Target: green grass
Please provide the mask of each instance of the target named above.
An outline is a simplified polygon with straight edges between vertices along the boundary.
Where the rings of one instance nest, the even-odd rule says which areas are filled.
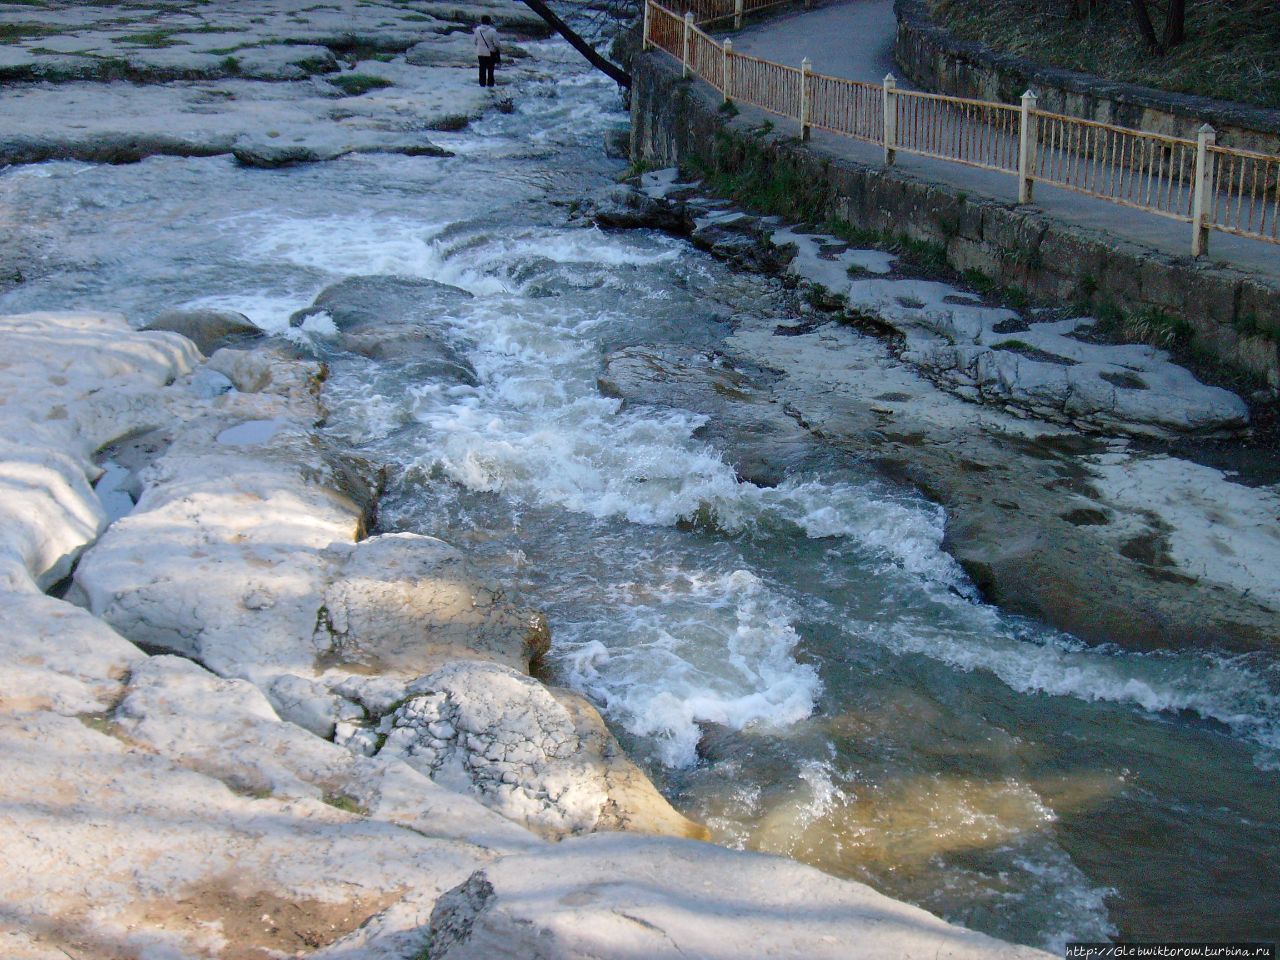
[[[1273,0],[1187,0],[1186,40],[1163,55],[1148,51],[1136,32],[1129,4],[1118,0],[1101,0],[1086,17],[1071,17],[1073,3],[1042,0],[927,0],[936,20],[959,36],[1029,60],[1175,92],[1195,94],[1275,108],[1280,107],[1280,4]],[[1163,22],[1157,11],[1157,32]]]
[[[1140,343],[1175,352],[1186,351],[1194,335],[1194,328],[1185,318],[1172,315],[1162,310],[1150,307],[1132,311],[1121,310],[1112,305],[1105,305],[1096,312],[1099,322],[1096,329],[1098,333],[1121,342]]]
[[[345,812],[366,816],[369,814],[369,809],[350,796],[339,792],[329,792],[322,795],[323,802]]]
[[[40,37],[61,34],[61,30],[55,27],[37,23],[16,22],[18,23],[0,23],[0,43],[15,43],[31,37]]]
[[[186,41],[175,39],[173,34],[179,31],[158,28],[152,30],[124,36],[119,38],[120,41],[134,45],[152,48],[160,48],[178,45],[186,45]]]
[[[392,86],[392,82],[380,77],[363,74],[354,73],[352,74],[345,74],[329,78],[329,82],[336,86],[349,96],[359,96],[373,90],[380,89]]]

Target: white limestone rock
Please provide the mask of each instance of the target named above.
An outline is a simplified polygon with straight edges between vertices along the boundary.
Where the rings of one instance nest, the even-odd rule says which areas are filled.
[[[702,958],[706,960],[737,960],[744,957],[864,958],[868,960],[1046,960],[1050,955],[1029,947],[1012,945],[947,923],[918,908],[894,901],[857,882],[840,880],[793,861],[668,838],[600,834],[567,840],[533,857],[513,855],[483,869],[440,899],[432,915],[428,960],[567,960],[586,957]]]
[[[415,831],[506,851],[531,849],[539,841],[470,798],[446,790],[394,759],[365,759],[277,717],[266,697],[247,681],[220,678],[183,658],[157,655],[136,665],[129,678],[127,691],[112,718],[124,736],[180,763],[183,767],[208,775],[244,793],[294,799],[318,799],[367,810],[367,816],[414,827]]]
[[[0,364],[0,392],[6,413],[0,421],[0,582],[14,589],[47,588],[66,576],[84,544],[93,540],[106,526],[106,514],[88,482],[97,471],[90,458],[94,450],[115,437],[169,421],[183,411],[181,398],[162,387],[190,370],[200,359],[189,341],[170,333],[136,334],[119,314],[34,314],[0,317],[0,338],[7,346]]]
[[[347,664],[358,665],[362,673],[419,677],[453,659],[491,660],[525,673],[532,661],[544,654],[551,641],[544,616],[537,612],[515,606],[496,586],[480,581],[469,572],[464,556],[450,545],[431,537],[405,533],[376,536],[342,551],[335,573],[324,591],[318,628],[328,635],[328,656]]]
[[[337,723],[363,719],[365,712],[363,708],[332,693],[321,684],[292,675],[284,674],[273,679],[264,692],[279,716],[326,740],[333,740]]]
[[[456,662],[411,685],[409,697],[382,721],[386,739],[378,756],[399,758],[449,788],[476,795],[491,808],[543,835],[553,837],[598,830],[633,829],[704,838],[707,831],[677,814],[618,748],[594,709],[574,694],[553,689],[498,663]]]
[[[0,632],[0,714],[45,710],[67,715],[88,714],[106,711],[118,701],[129,673],[143,661],[146,656],[100,621],[75,606],[35,592],[0,592],[5,613],[5,629]]]
[[[1173,363],[1166,352],[1146,345],[1097,343],[1089,337],[1094,321],[1086,317],[1027,323],[1013,310],[982,305],[979,297],[938,281],[865,276],[890,273],[895,258],[876,251],[858,250],[832,236],[804,233],[789,227],[772,232],[773,242],[798,250],[787,271],[891,325],[906,335],[902,358],[919,367],[926,376],[956,394],[1028,415],[1093,431],[1116,431],[1137,435],[1229,435],[1248,426],[1246,403],[1229,391],[1200,383],[1189,371]]]
[[[0,716],[0,764],[6,770],[0,838],[7,863],[23,865],[0,875],[0,899],[9,906],[4,919],[80,956],[127,955],[180,956],[219,954],[228,947],[296,950],[300,937],[309,933],[322,944],[345,934],[395,901],[410,897],[423,916],[440,893],[462,881],[492,856],[480,848],[450,839],[436,839],[310,799],[281,799],[237,793],[213,777],[184,768],[167,757],[127,742],[127,735],[107,721],[90,726],[78,719],[45,713]]]

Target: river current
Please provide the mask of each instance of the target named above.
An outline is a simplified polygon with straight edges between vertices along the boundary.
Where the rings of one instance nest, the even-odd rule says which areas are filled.
[[[679,810],[709,825],[719,843],[791,856],[1001,937],[1046,946],[1109,937],[1280,939],[1280,665],[1274,656],[1099,648],[986,605],[942,546],[947,519],[941,508],[817,441],[792,456],[779,486],[741,482],[727,462],[733,439],[706,441],[705,418],[677,407],[621,403],[596,385],[605,355],[624,346],[673,344],[715,349],[741,313],[788,315],[794,301],[774,282],[736,274],[683,241],[644,231],[606,234],[570,221],[569,204],[608,185],[626,166],[604,156],[603,134],[627,124],[615,89],[548,43],[530,45],[551,75],[515,89],[516,110],[436,138],[454,158],[366,155],[277,171],[243,170],[227,158],[155,158],[124,168],[53,162],[0,173],[0,202],[23,211],[55,245],[62,267],[0,296],[0,310],[113,308],[141,323],[165,308],[212,306],[239,309],[267,330],[286,334],[331,363],[329,435],[391,469],[380,527],[436,535],[467,550],[483,570],[547,613],[554,637],[546,678],[584,692]],[[421,381],[408,365],[375,362],[336,351],[322,318],[290,331],[287,317],[344,276],[396,274],[455,284],[476,296],[441,321],[477,371],[477,385]]]

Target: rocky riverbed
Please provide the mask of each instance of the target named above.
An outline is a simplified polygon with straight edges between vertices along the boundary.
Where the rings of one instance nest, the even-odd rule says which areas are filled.
[[[1221,470],[1222,455],[1176,456],[1173,444],[1218,439],[1226,449],[1249,447],[1249,408],[1239,395],[1201,382],[1157,347],[1106,342],[1093,334],[1097,319],[1044,309],[1014,309],[926,275],[894,255],[749,214],[679,182],[677,170],[646,173],[636,187],[611,190],[588,215],[607,228],[656,228],[687,236],[718,257],[799,283],[809,302],[787,323],[745,316],[719,358],[630,351],[609,359],[602,382],[616,395],[643,402],[669,402],[714,416],[752,420],[765,435],[802,428],[874,462],[887,475],[915,485],[949,510],[948,548],[990,600],[1094,642],[1111,642],[1135,649],[1199,645],[1237,650],[1274,650],[1280,641],[1280,497],[1274,485],[1274,449],[1242,470]],[[738,467],[746,476],[762,480],[753,461]]]
[[[76,5],[52,1],[4,7],[0,285],[0,586],[11,625],[0,640],[0,749],[4,754],[0,954],[16,957],[848,956],[1041,956],[1032,947],[1133,932],[1267,934],[1274,894],[1276,725],[1273,489],[1173,455],[1167,435],[1239,435],[1248,411],[1151,352],[1093,353],[1077,336],[915,273],[884,253],[745,216],[654,175],[621,196],[599,191],[624,171],[605,146],[625,124],[617,95],[518,7],[363,2]],[[474,86],[466,30],[482,11],[496,16],[513,54],[492,95]],[[664,231],[601,232],[582,215],[588,194],[623,220]],[[1182,881],[1187,858],[1214,863],[1212,892]],[[858,326],[826,311],[836,293],[859,305]]]
[[[6,414],[2,476],[4,606],[10,622],[3,641],[4,813],[3,947],[6,957],[236,956],[435,957],[698,952],[739,956],[764,943],[838,957],[849,939],[869,937],[887,957],[942,950],[953,956],[1030,955],[798,864],[643,836],[705,837],[705,830],[676,813],[621,751],[594,708],[578,695],[531,680],[527,667],[548,643],[546,622],[473,575],[459,551],[437,540],[402,533],[363,538],[363,518],[376,496],[368,465],[338,458],[315,432],[324,367],[271,346],[218,348],[207,360],[182,334],[132,331],[120,315],[44,313],[0,319],[11,356],[0,371]],[[105,449],[114,489],[137,504],[113,523],[92,484],[107,475],[92,455]],[[169,320],[193,333],[201,324],[181,313]],[[588,835],[621,830],[629,837],[597,842]],[[802,904],[806,919],[776,919]]]

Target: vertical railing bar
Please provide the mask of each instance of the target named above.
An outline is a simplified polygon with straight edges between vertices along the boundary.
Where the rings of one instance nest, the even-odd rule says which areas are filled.
[[[1036,149],[1036,111],[1037,97],[1034,92],[1028,89],[1021,97],[1018,162],[1018,204],[1027,204],[1032,202],[1034,182],[1033,178]],[[1053,125],[1050,123],[1051,139]]]
[[[1144,188],[1144,202],[1148,207],[1152,206],[1152,199],[1153,184],[1157,177],[1157,172],[1155,168],[1158,144],[1154,138],[1148,141],[1147,148],[1147,163],[1146,182]]]
[[[688,78],[690,71],[689,57],[690,55],[690,34],[693,23],[693,16],[691,12],[686,12],[683,19],[682,42],[682,77]]]
[[[882,101],[883,107],[882,120],[883,124],[882,135],[884,154],[884,161],[886,165],[893,165],[895,159],[896,123],[896,97],[895,93],[896,83],[894,76],[890,73],[885,76],[882,87]]]
[[[1243,215],[1244,197],[1244,181],[1246,168],[1248,164],[1246,158],[1240,158],[1240,173],[1238,185],[1236,192],[1237,196],[1235,227],[1240,230]]]
[[[1280,163],[1274,164],[1276,177],[1275,182],[1275,188],[1276,196],[1274,204],[1271,205],[1271,230],[1272,236],[1280,236],[1276,231],[1276,224],[1280,224]]]
[[[1200,257],[1207,252],[1208,231],[1204,223],[1206,190],[1210,188],[1213,178],[1210,169],[1211,158],[1207,149],[1215,139],[1214,130],[1206,123],[1198,130],[1194,190],[1192,205],[1192,257]]]
[[[1258,170],[1260,165],[1256,161],[1251,164],[1252,175],[1250,186],[1250,201],[1249,205],[1248,226],[1251,232],[1254,226],[1255,215],[1258,205]]]
[[[1182,145],[1179,150],[1178,183],[1178,207],[1179,211],[1187,210],[1186,203],[1190,198],[1187,189],[1186,169],[1187,151],[1185,145]]]
[[[808,81],[812,66],[810,59],[806,56],[801,63],[799,81],[799,120],[801,132],[801,140],[810,140],[810,116],[811,108],[809,102],[810,93]]]

